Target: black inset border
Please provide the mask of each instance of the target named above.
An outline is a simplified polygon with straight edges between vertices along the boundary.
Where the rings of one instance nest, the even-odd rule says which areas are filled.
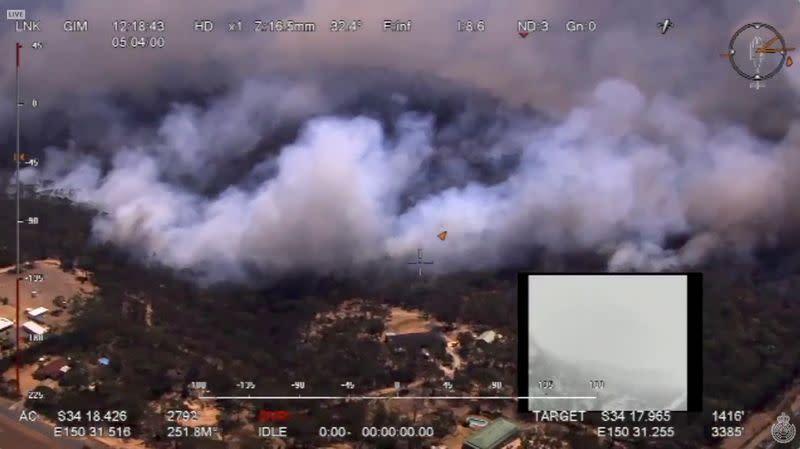
[[[702,412],[703,382],[702,317],[703,305],[703,274],[699,272],[547,272],[518,272],[517,283],[518,302],[517,306],[518,314],[518,353],[517,376],[517,395],[521,397],[527,397],[529,393],[529,381],[528,377],[529,367],[529,277],[533,275],[561,275],[565,276],[578,275],[610,275],[687,276],[687,282],[687,399],[687,412]],[[529,401],[520,399],[518,403],[518,413],[532,413],[528,408]]]

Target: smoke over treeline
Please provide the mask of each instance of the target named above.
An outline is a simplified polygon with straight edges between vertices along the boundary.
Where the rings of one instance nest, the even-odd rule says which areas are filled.
[[[253,271],[277,275],[298,270],[327,272],[384,263],[404,266],[422,246],[440,269],[458,270],[516,264],[532,249],[606,253],[610,269],[661,269],[699,263],[716,248],[742,250],[781,245],[793,236],[800,217],[794,204],[798,168],[795,75],[788,69],[757,93],[717,58],[733,30],[749,20],[769,21],[789,34],[798,12],[778,2],[754,9],[749,2],[674,2],[656,7],[625,0],[625,7],[605,1],[580,6],[554,1],[536,3],[537,16],[549,18],[552,30],[522,41],[516,34],[516,19],[532,15],[521,2],[430,5],[420,0],[387,5],[357,1],[337,6],[320,2],[193,2],[190,11],[153,2],[111,6],[97,1],[68,1],[28,12],[43,19],[44,56],[26,55],[26,91],[41,98],[42,108],[25,114],[25,144],[42,153],[43,167],[25,171],[25,180],[64,192],[101,210],[93,225],[96,238],[123,246],[141,258],[200,273],[209,280],[240,279]],[[168,47],[158,50],[110,49],[110,22],[124,17],[165,18]],[[225,35],[225,21],[240,17],[314,18],[322,29],[314,35],[269,33]],[[326,21],[344,14],[364,22],[362,31],[345,35],[329,34]],[[598,22],[596,33],[566,33],[561,27],[577,13]],[[379,32],[381,18],[414,19],[414,31],[407,34]],[[59,25],[63,17],[90,19],[90,33],[65,36]],[[487,33],[456,33],[455,20],[486,18]],[[213,18],[221,30],[214,33],[191,32],[192,19]],[[11,133],[13,102],[0,107],[0,127]],[[668,16],[678,24],[671,34],[660,35],[655,23]],[[0,69],[9,96],[13,91],[13,66]],[[0,34],[4,48],[13,49],[14,33]],[[687,237],[679,247],[666,247],[675,234]],[[435,237],[442,229],[449,232],[445,243]]]

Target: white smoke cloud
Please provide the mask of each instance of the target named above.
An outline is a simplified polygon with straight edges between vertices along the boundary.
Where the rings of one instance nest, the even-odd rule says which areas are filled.
[[[176,104],[158,127],[159,149],[156,153],[162,163],[168,165],[168,170],[180,175],[190,174],[201,178],[208,175],[203,172],[213,165],[251,152],[261,139],[268,135],[282,122],[320,112],[325,107],[321,95],[312,86],[293,83],[263,83],[247,82],[233,95],[223,97],[210,107],[204,110],[194,105]]]
[[[475,179],[429,191],[416,184],[428,163],[445,151],[438,147],[433,117],[406,111],[388,133],[385,124],[368,117],[326,115],[308,119],[294,141],[260,159],[241,178],[256,182],[239,183],[211,193],[179,181],[175,175],[188,173],[197,178],[215,177],[215,166],[230,151],[253,155],[263,128],[279,118],[277,109],[253,106],[276,100],[276,89],[252,82],[203,108],[176,103],[151,135],[136,145],[114,147],[110,170],[102,170],[97,160],[82,156],[78,148],[51,149],[38,177],[55,179],[56,188],[73,190],[73,196],[106,212],[93,222],[96,236],[178,269],[191,268],[210,280],[241,279],[252,268],[274,275],[298,269],[325,272],[388,260],[404,265],[421,245],[437,261],[436,268],[452,270],[510,264],[531,248],[545,247],[557,250],[603,250],[609,254],[609,269],[666,269],[699,263],[715,247],[732,244],[752,246],[771,242],[798,224],[792,213],[790,189],[800,164],[791,147],[796,132],[779,143],[763,141],[734,125],[707,126],[680,100],[662,95],[646,96],[630,82],[612,79],[598,84],[589,98],[559,121],[547,123],[529,116],[518,116],[501,138],[485,146],[489,154],[519,153],[519,164],[497,183],[485,183]],[[282,87],[283,103],[297,105],[300,117],[321,103],[313,90]],[[679,233],[693,236],[680,250],[664,250],[664,238]],[[449,238],[441,243],[435,236],[441,229],[448,229]],[[455,166],[464,156],[447,154]]]

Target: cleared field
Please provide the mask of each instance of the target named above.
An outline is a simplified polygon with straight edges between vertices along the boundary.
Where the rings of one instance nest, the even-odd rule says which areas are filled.
[[[52,302],[59,296],[67,300],[76,295],[83,296],[94,294],[96,288],[91,282],[89,273],[79,270],[68,272],[63,271],[59,261],[50,259],[33,262],[30,267],[24,271],[22,275],[42,274],[43,278],[41,282],[24,281],[20,283],[20,296],[21,322],[27,321],[25,314],[25,309],[33,309],[39,307],[46,307],[52,312],[59,308]],[[16,293],[16,275],[12,266],[0,270],[0,316],[15,321]],[[69,318],[68,308],[58,316],[50,314],[42,320],[44,324],[51,327],[57,327],[66,323]]]
[[[96,290],[90,279],[91,274],[78,270],[67,272],[63,271],[59,261],[50,259],[32,262],[22,275],[42,274],[42,282],[25,281],[20,283],[20,323],[31,320],[25,315],[25,310],[44,307],[51,311],[39,321],[49,328],[51,332],[58,332],[69,320],[70,307],[60,308],[53,302],[58,296],[68,300],[76,296],[84,297],[93,294]],[[16,277],[14,267],[0,268],[0,316],[16,322]],[[41,365],[37,363],[20,367],[20,385],[24,394],[39,385],[45,385],[58,389],[57,383],[51,380],[40,381],[33,379],[32,375]],[[11,368],[1,375],[5,379],[15,379],[15,369]],[[24,347],[26,343],[24,330],[20,336]],[[14,339],[13,328],[11,334]],[[55,310],[57,315],[52,314]]]
[[[386,326],[386,332],[402,333],[425,332],[430,330],[434,327],[439,324],[436,320],[425,318],[422,312],[415,310],[409,310],[396,307],[392,307],[390,311],[390,316]]]

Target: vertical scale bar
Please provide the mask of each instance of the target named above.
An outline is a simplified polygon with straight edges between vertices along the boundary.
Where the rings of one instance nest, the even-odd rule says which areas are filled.
[[[22,395],[20,384],[20,366],[21,364],[20,353],[20,285],[21,279],[19,274],[17,274],[16,279],[16,348],[15,361],[16,381],[16,385],[18,394]]]
[[[21,273],[20,260],[20,187],[19,181],[20,163],[20,147],[21,101],[20,75],[21,55],[22,44],[16,42],[16,156],[15,154],[16,163],[15,179],[16,187],[16,270],[18,277]]]
[[[16,42],[16,102],[15,106],[16,112],[16,148],[15,152],[16,168],[15,174],[16,194],[16,346],[15,344],[16,352],[15,362],[16,368],[16,383],[18,394],[22,394],[20,383],[20,287],[21,276],[20,255],[20,180],[19,176],[20,168],[20,143],[21,105],[20,76],[21,54],[22,44]]]

